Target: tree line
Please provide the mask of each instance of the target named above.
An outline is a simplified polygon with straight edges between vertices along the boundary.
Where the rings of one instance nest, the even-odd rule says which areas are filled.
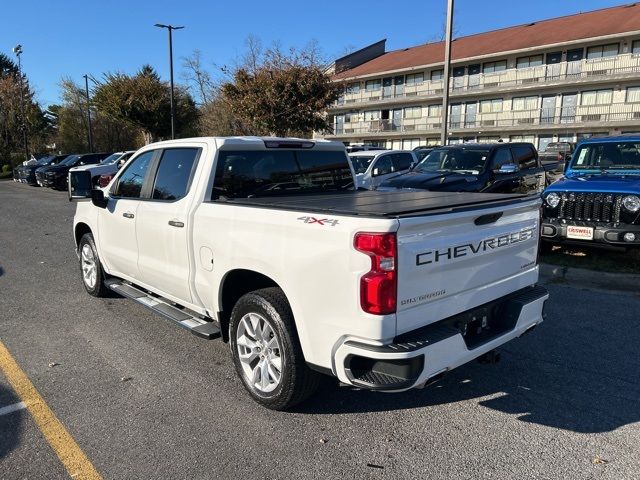
[[[182,81],[175,86],[176,136],[180,138],[195,136],[266,135],[310,137],[314,131],[329,131],[331,127],[325,114],[326,108],[338,98],[343,86],[332,81],[328,64],[323,58],[318,47],[313,43],[300,50],[292,49],[284,50],[277,44],[265,49],[257,38],[251,37],[247,40],[245,55],[232,66],[205,65],[201,52],[195,51],[182,62]],[[60,102],[45,108],[39,104],[27,77],[23,74],[25,113],[23,120],[20,103],[20,75],[16,64],[6,55],[0,53],[0,164],[16,164],[23,160],[22,141],[22,126],[27,130],[30,153],[58,152],[69,153],[89,151],[87,109],[90,109],[94,151],[115,151],[138,148],[146,143],[170,138],[170,87],[150,65],[143,65],[136,73],[108,72],[90,79],[90,98],[88,102],[84,87],[69,77],[60,80]]]

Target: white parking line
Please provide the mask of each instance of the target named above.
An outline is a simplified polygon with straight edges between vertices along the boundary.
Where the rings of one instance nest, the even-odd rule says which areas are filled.
[[[6,415],[26,408],[26,404],[23,402],[20,402],[0,408],[0,416]]]

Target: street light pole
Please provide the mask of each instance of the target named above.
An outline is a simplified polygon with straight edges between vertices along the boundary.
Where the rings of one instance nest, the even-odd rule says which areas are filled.
[[[19,76],[20,92],[20,101],[21,115],[22,125],[21,125],[23,136],[23,140],[25,156],[25,161],[29,161],[29,155],[26,122],[24,100],[24,95],[23,78],[21,66],[21,61],[22,47],[20,44],[13,48],[13,51],[16,55],[18,59]]]
[[[87,105],[87,109],[88,131],[88,137],[89,153],[93,153],[92,125],[91,123],[90,102],[88,84],[88,75],[85,74],[83,77],[85,80],[85,89]]]
[[[448,2],[447,10],[446,29],[445,48],[444,71],[443,99],[442,112],[443,119],[441,133],[441,145],[447,145],[448,141],[449,102],[450,65],[451,61],[451,50],[452,34],[453,20],[454,0],[447,0]]]
[[[171,139],[175,139],[175,116],[174,93],[173,64],[172,39],[172,31],[182,29],[185,27],[183,26],[176,26],[160,24],[155,24],[155,26],[161,28],[165,28],[168,30],[169,38],[169,53],[170,75],[170,97],[171,135]]]

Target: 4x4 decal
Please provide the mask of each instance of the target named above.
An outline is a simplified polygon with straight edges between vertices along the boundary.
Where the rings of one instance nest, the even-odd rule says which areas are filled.
[[[339,219],[332,219],[324,218],[320,219],[315,217],[303,216],[296,219],[302,221],[306,224],[317,224],[323,226],[335,226],[339,223]]]

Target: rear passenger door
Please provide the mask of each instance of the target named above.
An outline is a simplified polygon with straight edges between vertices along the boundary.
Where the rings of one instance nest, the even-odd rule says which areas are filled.
[[[172,300],[191,303],[192,299],[189,280],[190,272],[191,245],[190,241],[191,219],[189,215],[193,196],[186,196],[193,182],[197,163],[203,152],[203,145],[163,149],[154,161],[148,188],[138,208],[137,223],[138,265],[140,282],[158,289]]]
[[[536,152],[532,145],[516,145],[511,147],[513,157],[515,162],[518,167],[519,183],[514,193],[521,193],[526,194],[541,193],[545,186],[544,177],[544,170],[540,167]]]

